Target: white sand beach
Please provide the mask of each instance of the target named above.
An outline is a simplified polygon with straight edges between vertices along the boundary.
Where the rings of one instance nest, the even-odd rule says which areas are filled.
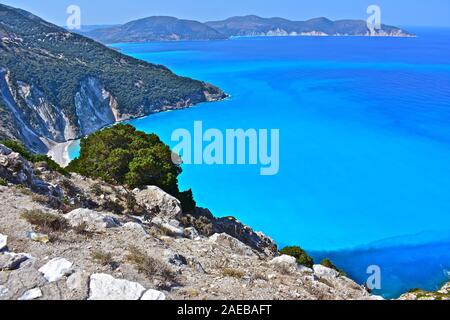
[[[63,167],[66,167],[70,162],[68,151],[69,146],[73,143],[73,141],[69,141],[67,142],[54,144],[53,146],[49,146],[49,150],[47,154],[50,157],[56,162]]]

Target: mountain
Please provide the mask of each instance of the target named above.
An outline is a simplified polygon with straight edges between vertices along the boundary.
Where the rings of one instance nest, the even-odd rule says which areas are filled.
[[[212,28],[206,25],[196,21],[182,20],[173,17],[155,16],[133,21],[123,25],[107,28],[102,28],[86,32],[85,35],[99,41],[106,43],[131,42],[163,41],[186,40],[206,40],[227,39],[228,37],[218,32]]]
[[[144,62],[122,54],[90,39],[47,22],[28,12],[0,4],[0,139],[11,138],[20,140],[33,151],[44,153],[56,143],[78,138],[118,121],[146,115],[160,111],[187,107],[197,103],[221,99],[226,95],[219,89],[209,84],[176,75],[165,67]]]
[[[221,21],[216,21],[206,22],[207,25],[230,37],[237,36],[285,36],[312,35],[335,36],[389,36],[408,37],[413,35],[401,29],[383,24],[381,30],[371,33],[367,26],[367,22],[360,20],[346,20],[332,21],[326,18],[318,18],[305,21],[292,21],[280,18],[263,18],[253,15],[248,16],[234,17]]]

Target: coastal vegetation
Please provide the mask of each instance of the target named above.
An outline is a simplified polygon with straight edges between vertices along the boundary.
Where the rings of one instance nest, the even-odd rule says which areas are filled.
[[[88,177],[99,178],[107,182],[127,186],[132,189],[137,188],[142,188],[148,185],[157,186],[180,200],[182,204],[183,211],[188,212],[193,211],[196,205],[191,190],[180,192],[178,184],[178,177],[182,171],[180,165],[172,162],[172,152],[168,146],[161,141],[157,135],[138,131],[131,125],[120,124],[102,130],[82,139],[80,145],[80,156],[69,164],[68,170]]]
[[[286,255],[296,258],[297,263],[304,266],[311,268],[313,267],[314,263],[313,258],[308,255],[304,250],[297,246],[288,246],[279,251],[281,252],[279,253]]]
[[[342,276],[347,276],[346,272],[336,266],[329,258],[326,258],[322,260],[320,264],[326,267],[334,270],[338,272]]]

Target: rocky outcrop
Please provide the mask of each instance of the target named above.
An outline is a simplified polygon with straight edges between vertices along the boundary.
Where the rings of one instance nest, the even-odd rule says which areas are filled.
[[[192,227],[199,233],[205,236],[211,236],[214,234],[218,234],[225,233],[237,239],[246,245],[257,251],[269,256],[275,255],[278,252],[276,243],[270,238],[260,232],[256,232],[251,228],[243,224],[233,217],[218,218],[214,217],[208,209],[201,208],[197,208],[195,212],[191,214],[182,214],[177,217],[183,223],[185,227]]]
[[[432,292],[419,289],[414,289],[407,293],[403,295],[398,299],[403,300],[450,300],[450,282],[448,283],[447,283],[440,289],[438,291]]]
[[[62,197],[61,189],[43,181],[37,177],[31,164],[19,154],[14,152],[3,145],[0,145],[0,178],[1,178],[10,183],[23,186],[39,193],[55,197]]]

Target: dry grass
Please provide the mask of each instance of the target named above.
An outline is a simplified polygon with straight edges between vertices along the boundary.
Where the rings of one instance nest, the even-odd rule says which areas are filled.
[[[230,277],[234,278],[241,279],[244,277],[245,273],[243,271],[231,268],[225,268],[222,270],[222,274],[226,277]]]
[[[151,278],[157,276],[161,277],[164,281],[175,282],[177,277],[175,273],[167,266],[161,261],[148,255],[141,251],[136,247],[133,246],[128,249],[128,254],[125,259],[130,263],[134,265],[140,273],[144,274],[146,277]]]
[[[88,230],[88,226],[87,222],[83,221],[78,225],[74,227],[73,228],[73,229],[76,234],[88,237],[91,237],[94,233]]]
[[[34,226],[38,228],[39,231],[44,232],[61,232],[65,231],[69,229],[69,225],[66,219],[63,217],[41,211],[42,210],[30,210],[22,213],[21,217]]]
[[[112,268],[115,268],[117,265],[117,263],[115,262],[111,253],[104,252],[99,250],[97,250],[93,252],[92,251],[91,256],[92,260],[97,263],[103,266],[108,266]]]

